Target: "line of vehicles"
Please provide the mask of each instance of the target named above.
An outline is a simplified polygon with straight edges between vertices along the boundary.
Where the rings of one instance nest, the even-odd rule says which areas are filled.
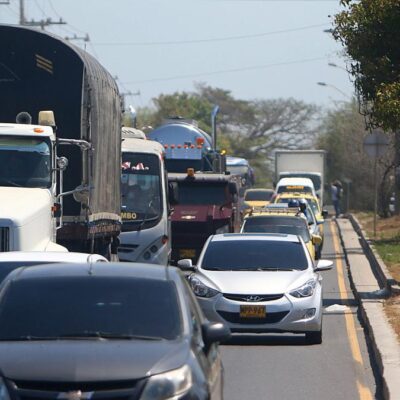
[[[276,187],[272,189],[254,189],[254,172],[246,159],[226,155],[216,148],[216,108],[212,111],[212,135],[201,130],[194,121],[173,117],[146,135],[134,128],[121,127],[121,101],[115,81],[99,63],[85,52],[53,35],[28,28],[0,25],[0,51],[0,143],[0,397],[5,399],[38,398],[78,400],[95,399],[181,400],[223,399],[223,369],[217,344],[229,339],[231,332],[284,332],[303,333],[308,344],[322,342],[322,296],[320,272],[333,268],[330,261],[320,260],[323,243],[323,222],[324,152],[276,152]]]

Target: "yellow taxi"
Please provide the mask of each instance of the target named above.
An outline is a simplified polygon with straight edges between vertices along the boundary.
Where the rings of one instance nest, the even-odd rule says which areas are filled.
[[[264,207],[270,203],[274,194],[275,193],[273,189],[255,188],[247,189],[244,194],[243,204],[242,211],[249,210],[254,207]]]
[[[321,236],[311,234],[309,228],[307,220],[303,213],[300,212],[298,208],[263,207],[265,208],[254,208],[247,213],[244,217],[240,232],[243,233],[273,233],[294,234],[301,237],[305,243],[313,260],[316,259],[316,251],[315,247],[320,245],[322,241]]]
[[[316,219],[319,226],[319,231],[323,240],[324,231],[323,227],[324,219],[327,217],[328,213],[326,210],[322,210],[320,204],[319,199],[311,193],[299,192],[283,192],[285,193],[278,194],[274,200],[274,203],[289,203],[289,201],[293,199],[296,200],[305,199],[310,206],[314,214]]]

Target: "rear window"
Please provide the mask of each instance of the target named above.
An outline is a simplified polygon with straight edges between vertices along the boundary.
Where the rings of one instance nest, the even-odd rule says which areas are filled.
[[[309,230],[307,224],[305,220],[299,217],[290,218],[286,217],[249,217],[244,222],[242,231],[246,233],[277,233],[299,235],[307,243],[310,239],[310,235]]]
[[[245,194],[245,200],[248,201],[269,201],[274,193],[273,191],[250,191]]]
[[[93,333],[104,333],[110,336],[135,336],[158,339],[176,339],[181,333],[181,316],[175,284],[169,281],[162,281],[147,279],[88,277],[25,279],[11,282],[0,304],[0,340],[20,340],[27,337],[40,338],[84,337]]]
[[[305,270],[308,266],[308,261],[301,242],[295,242],[272,240],[229,240],[225,241],[210,241],[206,250],[200,267],[207,270],[255,270],[262,269],[293,270]]]
[[[290,192],[290,193],[295,192],[299,192],[312,193],[312,188],[308,186],[298,185],[282,185],[284,186],[279,186],[277,190],[277,193]]]

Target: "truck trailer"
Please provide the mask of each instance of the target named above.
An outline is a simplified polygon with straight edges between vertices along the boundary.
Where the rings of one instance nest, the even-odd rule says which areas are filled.
[[[0,164],[5,165],[15,162],[15,173],[1,168],[0,173],[1,204],[0,211],[1,251],[22,250],[47,250],[50,242],[66,247],[69,251],[95,252],[108,256],[117,252],[118,236],[121,228],[120,207],[121,139],[121,102],[117,86],[111,75],[90,55],[69,42],[49,33],[26,27],[0,25],[0,122]],[[43,236],[38,246],[34,237],[39,234]],[[41,110],[52,110],[42,114],[42,121],[37,119]],[[14,123],[19,113],[18,124]],[[52,112],[55,117],[55,123],[51,116]]]

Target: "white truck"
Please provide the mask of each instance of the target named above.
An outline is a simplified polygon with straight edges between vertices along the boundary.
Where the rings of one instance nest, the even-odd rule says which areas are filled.
[[[170,211],[168,199],[168,182],[164,162],[164,147],[158,142],[144,139],[139,130],[127,127],[122,127],[122,136],[121,196],[122,206],[121,214],[122,220],[122,232],[119,237],[120,243],[118,250],[118,256],[121,261],[140,262],[167,265],[170,258],[171,246],[171,234]]]
[[[116,256],[121,225],[120,177],[121,169],[121,100],[115,80],[92,56],[63,39],[49,33],[26,27],[0,24],[0,240],[0,251],[70,251],[100,254],[108,258]],[[52,112],[39,113],[45,109]]]
[[[275,152],[275,176],[276,182],[283,178],[293,177],[310,178],[314,184],[317,195],[322,203],[324,198],[324,188],[325,162],[326,152],[323,150],[280,150]]]
[[[65,247],[56,244],[56,229],[53,208],[56,200],[56,155],[54,151],[55,136],[51,127],[45,126],[18,124],[0,124],[0,160],[1,164],[0,181],[0,252],[16,250],[35,251],[68,251]]]

